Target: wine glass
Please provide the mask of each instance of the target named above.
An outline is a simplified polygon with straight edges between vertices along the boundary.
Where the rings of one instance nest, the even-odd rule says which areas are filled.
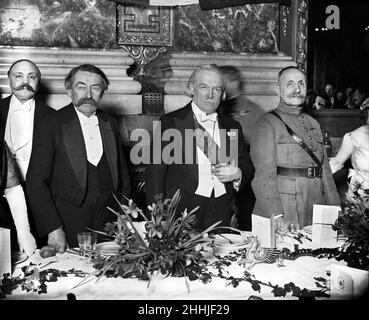
[[[299,226],[298,222],[294,220],[291,220],[286,222],[286,227],[288,232],[293,234],[297,234],[299,231]]]

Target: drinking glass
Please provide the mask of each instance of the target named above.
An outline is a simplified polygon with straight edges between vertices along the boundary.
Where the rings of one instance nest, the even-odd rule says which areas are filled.
[[[80,255],[84,257],[87,255],[91,257],[92,252],[96,250],[97,236],[95,233],[89,232],[81,232],[77,234]]]
[[[299,231],[299,225],[297,221],[293,220],[289,221],[286,222],[287,231],[290,233],[297,234]]]

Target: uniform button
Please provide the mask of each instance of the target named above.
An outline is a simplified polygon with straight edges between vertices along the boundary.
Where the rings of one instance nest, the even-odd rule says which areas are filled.
[[[307,139],[312,140],[312,137],[310,136],[307,137],[309,138]]]
[[[311,149],[314,147],[311,145],[308,147]]]
[[[306,128],[304,128],[304,131],[307,132],[309,130]]]

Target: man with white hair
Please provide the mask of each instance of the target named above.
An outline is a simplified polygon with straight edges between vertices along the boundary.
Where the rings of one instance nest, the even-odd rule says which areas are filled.
[[[253,172],[253,168],[243,136],[240,124],[236,121],[222,114],[217,114],[217,109],[224,94],[225,86],[225,80],[222,72],[217,65],[205,65],[196,69],[190,77],[187,87],[187,94],[194,99],[184,107],[161,117],[161,133],[169,129],[178,132],[184,142],[181,148],[182,159],[177,163],[169,163],[162,152],[163,158],[160,162],[148,165],[146,169],[146,200],[148,204],[170,198],[180,189],[181,198],[177,211],[177,215],[185,209],[189,211],[198,206],[194,228],[202,231],[216,222],[221,221],[221,226],[229,226],[231,222],[230,202],[234,191],[251,179]],[[186,137],[188,130],[200,132],[206,139],[207,143],[202,145],[197,141],[193,144],[187,144]],[[226,163],[219,155],[230,149],[230,160]],[[232,147],[228,147],[233,141],[236,145],[238,152],[232,153]],[[193,155],[191,163],[185,162],[185,158],[189,153]],[[162,151],[170,142],[162,141]],[[163,136],[154,134],[154,138]]]

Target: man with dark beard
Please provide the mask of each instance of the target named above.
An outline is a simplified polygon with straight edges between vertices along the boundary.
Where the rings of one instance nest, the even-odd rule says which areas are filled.
[[[284,214],[284,219],[297,221],[300,228],[312,224],[312,218],[313,204],[334,205],[339,205],[340,201],[332,175],[323,143],[323,136],[318,122],[302,110],[306,95],[306,81],[305,74],[296,67],[292,66],[281,70],[278,75],[280,101],[278,107],[260,117],[255,126],[256,130],[251,142],[251,157],[256,170],[252,185],[256,198],[256,202],[253,213],[260,216],[269,217]]]
[[[27,177],[27,192],[35,219],[38,232],[41,236],[48,235],[48,244],[59,252],[64,252],[67,246],[74,247],[78,246],[77,237],[77,232],[86,231],[87,227],[97,230],[103,230],[105,222],[116,220],[115,216],[108,211],[107,206],[115,206],[113,193],[120,199],[130,194],[130,180],[127,165],[122,150],[118,126],[114,118],[99,109],[99,102],[108,88],[109,82],[103,71],[93,65],[85,64],[72,69],[65,80],[65,87],[72,103],[61,109],[45,119],[42,126],[37,131]]]

